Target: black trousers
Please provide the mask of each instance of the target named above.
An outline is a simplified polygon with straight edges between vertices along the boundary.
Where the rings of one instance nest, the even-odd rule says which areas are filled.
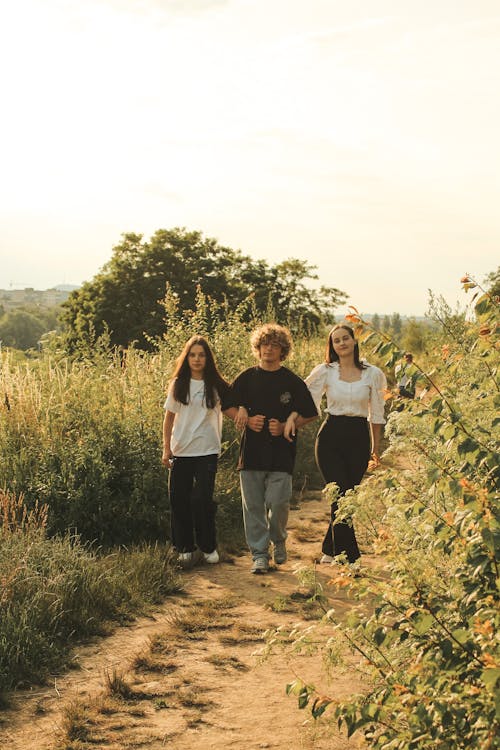
[[[217,506],[213,499],[218,456],[214,454],[205,456],[193,457],[173,457],[169,477],[169,493],[171,509],[171,533],[173,545],[178,552],[190,552],[194,550],[196,545],[204,552],[209,553],[216,549],[216,534],[215,519]]]
[[[315,448],[316,461],[326,483],[334,482],[338,485],[341,496],[360,483],[367,468],[370,457],[371,442],[368,421],[363,417],[333,416],[329,415],[318,432]],[[333,524],[338,510],[338,504],[335,500],[331,506],[331,522],[325,535],[322,547],[323,553],[332,556],[345,553],[349,562],[354,562],[360,555],[353,527],[344,522]]]

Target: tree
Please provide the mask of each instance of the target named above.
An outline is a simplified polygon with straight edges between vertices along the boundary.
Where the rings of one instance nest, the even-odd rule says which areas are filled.
[[[401,333],[402,327],[402,322],[400,314],[396,312],[394,312],[391,317],[391,329],[393,333],[396,337]]]
[[[496,296],[500,297],[500,266],[494,271],[488,274],[485,280],[487,285],[487,289],[490,294],[495,297]]]
[[[160,229],[146,242],[140,234],[124,234],[121,243],[114,247],[111,259],[92,280],[73,292],[63,306],[62,321],[66,329],[66,337],[70,350],[78,349],[84,341],[90,342],[105,331],[109,332],[110,344],[126,346],[135,341],[139,348],[151,349],[151,340],[161,336],[165,326],[165,310],[161,302],[165,295],[167,284],[177,298],[181,310],[192,310],[195,305],[198,286],[210,298],[221,303],[226,300],[236,307],[253,293],[256,310],[264,312],[271,304],[279,321],[295,325],[301,320],[317,326],[323,316],[331,316],[335,307],[347,297],[338,289],[327,287],[312,290],[307,282],[316,280],[315,267],[304,261],[290,259],[271,267],[264,259],[255,261],[239,251],[219,245],[214,238],[206,238],[199,232],[176,228],[170,230]]]
[[[41,336],[47,330],[44,322],[29,312],[19,309],[6,312],[0,321],[0,339],[4,346],[25,350],[36,347]]]

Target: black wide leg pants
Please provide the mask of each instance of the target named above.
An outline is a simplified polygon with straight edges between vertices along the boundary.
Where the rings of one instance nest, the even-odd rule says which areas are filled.
[[[215,521],[217,506],[213,499],[218,458],[215,453],[211,455],[192,457],[173,457],[169,478],[169,493],[171,509],[171,527],[172,543],[178,552],[192,552],[196,545],[204,552],[209,553],[216,549],[216,526]]]
[[[362,417],[334,416],[329,415],[318,432],[315,448],[316,461],[326,483],[334,482],[338,485],[341,496],[360,483],[368,465],[371,446],[369,427],[367,419]],[[334,523],[339,504],[335,501],[331,506],[331,521],[323,541],[322,549],[323,553],[332,556],[345,553],[350,564],[359,558],[360,554],[353,527],[346,523]]]

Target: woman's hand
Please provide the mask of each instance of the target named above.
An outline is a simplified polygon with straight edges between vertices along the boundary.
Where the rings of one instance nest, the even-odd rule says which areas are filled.
[[[297,414],[296,412],[292,412],[287,419],[284,426],[283,435],[287,441],[292,442],[296,434],[296,421]]]
[[[165,447],[164,446],[161,461],[164,466],[168,466],[170,461],[172,457],[172,453],[170,449]]]
[[[248,412],[246,408],[242,406],[240,406],[234,421],[235,425],[238,430],[243,430],[247,426],[248,422]]]
[[[374,452],[371,454],[371,458],[368,464],[368,471],[372,471],[376,469],[381,465],[381,461],[379,455]]]

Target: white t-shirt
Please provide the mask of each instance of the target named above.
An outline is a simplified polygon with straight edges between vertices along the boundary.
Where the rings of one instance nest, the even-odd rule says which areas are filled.
[[[218,398],[214,409],[208,409],[205,402],[205,384],[203,380],[190,379],[189,404],[183,404],[175,400],[173,394],[173,386],[170,387],[168,395],[163,408],[175,414],[171,438],[171,449],[174,456],[190,457],[219,454],[221,449],[222,421],[221,403]]]
[[[333,415],[346,416],[367,417],[372,424],[385,424],[384,411],[384,393],[387,387],[385,375],[378,367],[371,365],[360,371],[361,379],[354,382],[347,382],[340,380],[340,371],[338,362],[324,363],[316,366],[305,380],[317,407],[319,413],[322,395],[326,393],[327,403],[326,412]]]

